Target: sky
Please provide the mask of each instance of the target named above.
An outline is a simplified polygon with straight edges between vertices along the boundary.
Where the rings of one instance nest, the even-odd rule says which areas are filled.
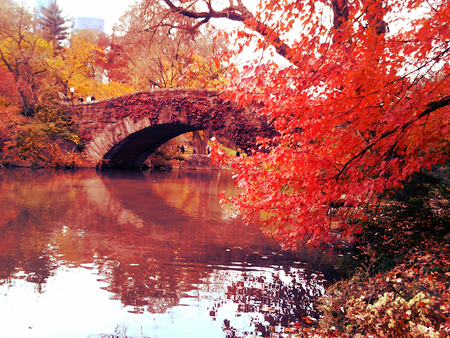
[[[75,16],[92,16],[105,19],[105,31],[107,34],[111,34],[113,25],[118,22],[119,19],[129,6],[133,4],[135,0],[57,0],[59,6],[63,11],[62,15],[65,16],[69,19]],[[35,4],[35,0],[24,0],[23,2],[32,10]]]
[[[59,8],[63,10],[62,14],[68,18],[79,16],[92,16],[105,19],[105,31],[108,35],[112,33],[112,28],[116,22],[117,23],[128,7],[136,2],[140,2],[140,0],[57,0]],[[231,29],[229,20],[224,19],[220,20],[212,20],[215,25],[222,29],[230,28]],[[245,4],[250,10],[254,10],[259,0],[245,0]],[[16,0],[17,3],[24,2],[32,11],[37,0]],[[214,4],[219,7],[214,9],[220,9],[224,0],[218,0]],[[40,0],[43,2],[46,0]]]

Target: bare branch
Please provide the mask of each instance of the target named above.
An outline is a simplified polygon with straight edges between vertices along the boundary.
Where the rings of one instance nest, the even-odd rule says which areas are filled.
[[[171,10],[184,16],[195,19],[203,19],[207,18],[208,20],[212,18],[225,18],[236,21],[243,22],[246,20],[253,18],[253,14],[239,1],[237,6],[230,3],[230,6],[220,11],[216,11],[212,9],[211,3],[207,4],[209,11],[207,12],[197,12],[193,10],[189,10],[182,7],[174,5],[172,1],[168,0],[163,0]]]
[[[226,18],[234,21],[241,22],[249,28],[257,32],[267,39],[269,43],[274,47],[277,53],[295,64],[296,63],[291,56],[291,47],[282,40],[277,32],[260,21],[256,21],[254,16],[245,6],[241,0],[234,1],[230,0],[229,2],[229,6],[219,11],[215,11],[212,7],[211,2],[207,1],[208,12],[198,12],[184,8],[180,6],[176,6],[171,0],[164,0],[171,11],[193,19],[202,19],[193,26],[188,27],[184,26],[176,26],[176,28],[190,30],[199,28],[202,25],[206,23],[212,18]],[[169,26],[171,24],[164,24]]]

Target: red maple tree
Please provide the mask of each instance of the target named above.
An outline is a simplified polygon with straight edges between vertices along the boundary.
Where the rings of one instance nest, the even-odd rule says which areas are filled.
[[[279,133],[275,139],[261,139],[259,149],[247,157],[234,158],[233,163],[240,195],[221,199],[231,201],[247,223],[261,226],[286,246],[294,247],[304,242],[316,244],[332,240],[342,235],[351,235],[359,230],[359,222],[369,210],[375,211],[382,193],[399,187],[412,173],[442,162],[447,158],[442,150],[449,142],[450,65],[450,0],[423,2],[412,0],[397,0],[261,1],[256,14],[250,13],[241,0],[233,1],[221,10],[214,9],[211,1],[206,1],[205,12],[192,10],[192,1],[173,2],[164,0],[174,13],[197,19],[198,25],[212,18],[226,18],[243,22],[246,28],[237,30],[241,48],[255,41],[258,49],[281,55],[288,61],[288,65],[278,65],[273,61],[257,60],[243,71],[236,71],[231,89],[234,96],[244,104],[258,102],[263,107],[257,112],[266,116]]]

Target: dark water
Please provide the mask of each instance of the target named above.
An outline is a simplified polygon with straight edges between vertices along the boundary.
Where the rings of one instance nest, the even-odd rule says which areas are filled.
[[[226,337],[268,336],[275,337],[293,322],[302,322],[304,317],[318,315],[312,301],[323,293],[328,279],[338,278],[339,272],[335,270],[336,261],[322,266],[323,274],[314,270],[310,262],[319,259],[310,252],[292,254],[280,251],[276,244],[256,229],[244,226],[231,211],[218,205],[217,195],[221,191],[235,191],[228,171],[130,172],[125,173],[85,171],[64,172],[21,169],[1,169],[0,178],[0,337]]]

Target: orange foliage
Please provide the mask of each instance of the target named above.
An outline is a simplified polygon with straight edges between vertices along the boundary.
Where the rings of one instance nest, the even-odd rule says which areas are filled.
[[[241,47],[248,45],[249,39],[256,39],[260,48],[271,45],[289,62],[284,66],[260,60],[234,75],[234,94],[242,103],[259,102],[264,107],[258,112],[272,121],[279,135],[274,139],[261,139],[259,149],[250,157],[232,159],[240,192],[239,197],[229,198],[247,223],[260,225],[286,246],[294,247],[305,241],[314,244],[330,241],[359,231],[359,223],[351,220],[363,219],[367,210],[375,210],[380,194],[388,189],[398,188],[414,172],[442,162],[447,158],[442,149],[449,141],[450,105],[450,49],[449,44],[450,2],[445,0],[430,4],[414,1],[388,1],[378,0],[356,1],[332,1],[332,9],[319,2],[297,2],[268,0],[264,2],[252,21],[247,20],[245,24],[262,35],[258,35],[240,31]],[[288,37],[293,31],[297,40],[287,46],[283,37]]]

